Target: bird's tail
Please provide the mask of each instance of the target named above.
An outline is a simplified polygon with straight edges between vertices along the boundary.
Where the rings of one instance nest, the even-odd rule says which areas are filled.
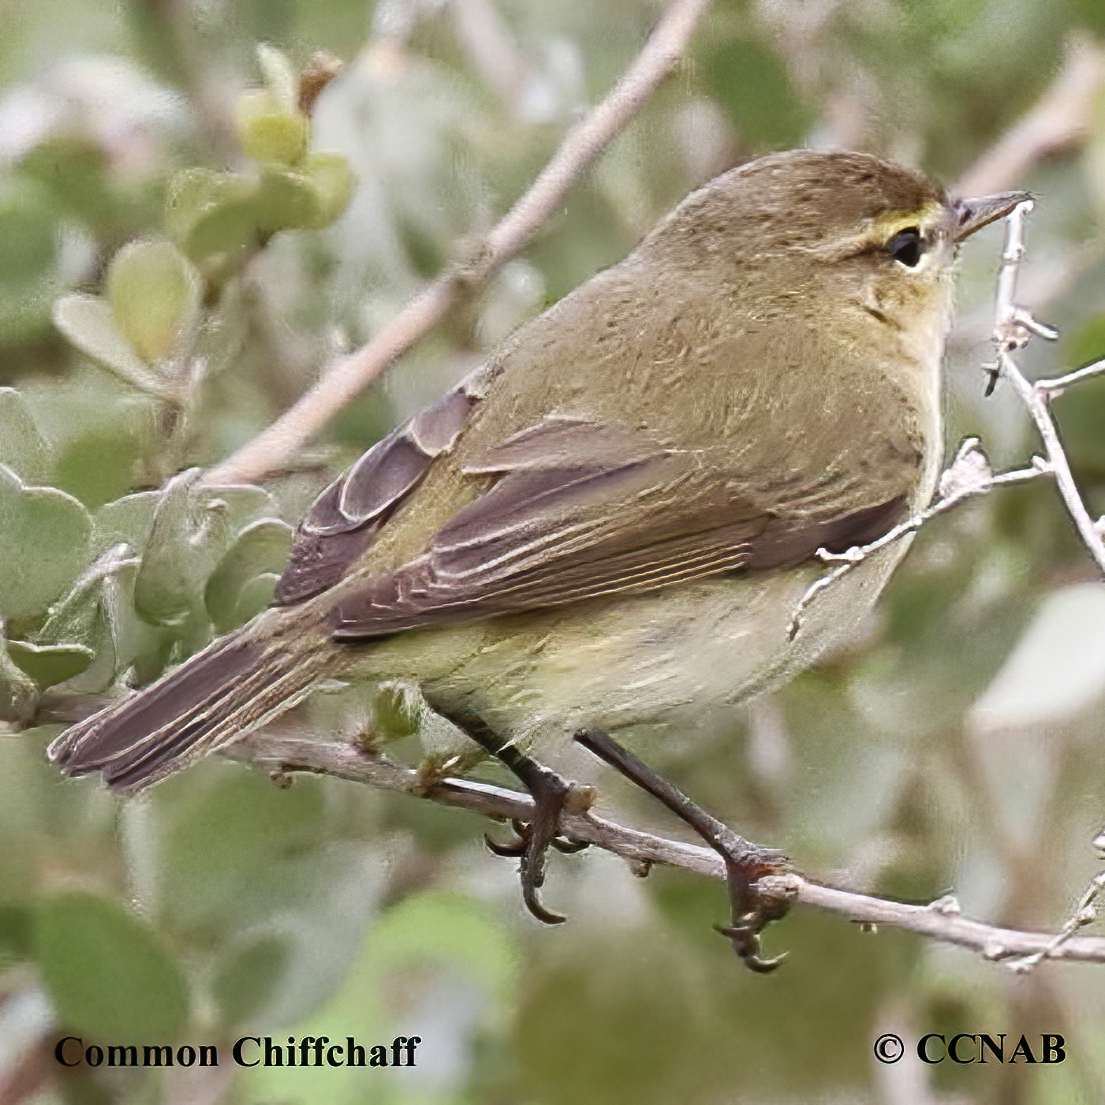
[[[301,651],[255,635],[248,626],[215,642],[141,692],[118,701],[59,735],[48,748],[49,758],[71,776],[99,772],[104,782],[117,791],[128,793],[140,790],[185,766],[191,761],[255,730],[301,701],[324,672]]]

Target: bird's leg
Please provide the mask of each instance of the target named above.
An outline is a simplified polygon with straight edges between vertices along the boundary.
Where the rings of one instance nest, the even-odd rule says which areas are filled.
[[[515,844],[499,845],[487,839],[488,846],[495,854],[520,857],[519,873],[524,903],[531,914],[544,923],[561,924],[566,918],[545,908],[540,900],[539,889],[544,884],[547,854],[550,845],[564,852],[578,851],[587,846],[584,842],[565,840],[558,835],[559,818],[563,811],[584,812],[593,800],[593,789],[573,783],[519,750],[514,744],[498,735],[481,719],[474,714],[441,709],[434,705],[435,710],[501,762],[523,783],[536,805],[533,820],[528,824],[513,822],[519,839]]]
[[[764,849],[749,843],[722,822],[697,805],[677,787],[654,771],[601,730],[588,729],[576,732],[575,740],[658,800],[688,825],[724,859],[733,920],[729,926],[718,926],[718,930],[730,939],[736,952],[750,969],[765,973],[774,969],[785,959],[785,954],[770,960],[761,955],[759,935],[766,924],[786,913],[786,905],[765,904],[757,893],[756,884],[761,877],[785,871],[785,856],[776,850]]]

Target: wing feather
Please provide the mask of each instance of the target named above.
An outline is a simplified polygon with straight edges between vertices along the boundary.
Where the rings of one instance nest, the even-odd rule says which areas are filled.
[[[617,594],[633,594],[733,571],[778,567],[807,561],[822,546],[841,549],[878,537],[902,517],[910,489],[904,465],[901,484],[874,480],[872,502],[857,498],[853,482],[831,474],[764,478],[759,485],[745,473],[726,471],[723,450],[669,448],[623,427],[590,425],[582,421],[551,419],[511,437],[465,470],[499,476],[496,482],[437,531],[427,551],[392,573],[368,580],[343,598],[334,615],[336,637],[359,640],[403,630],[482,619]],[[854,508],[840,513],[842,500]]]

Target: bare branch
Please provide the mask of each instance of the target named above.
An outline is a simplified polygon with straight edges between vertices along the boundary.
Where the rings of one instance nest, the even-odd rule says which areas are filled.
[[[710,0],[672,0],[647,42],[605,99],[573,127],[528,191],[472,251],[470,264],[452,267],[437,277],[356,353],[333,362],[315,385],[267,429],[205,475],[206,484],[231,484],[255,481],[286,464],[338,412],[444,318],[462,291],[469,293],[483,287],[514,255],[524,248],[559,207],[568,191],[647,101],[655,89],[676,68],[708,6]]]
[[[1083,380],[1105,374],[1105,360],[1101,360],[1092,364],[1057,378],[1037,381],[1035,387],[1047,393],[1052,397],[1060,395],[1068,387]]]
[[[1093,522],[1079,494],[1050,411],[1050,400],[1072,385],[1105,372],[1105,360],[1056,378],[1029,383],[1013,360],[1012,353],[1026,344],[1032,335],[1054,341],[1059,333],[1016,304],[1017,279],[1024,254],[1024,225],[1033,203],[1025,200],[1006,217],[1006,235],[996,297],[993,335],[998,361],[986,368],[1009,381],[1032,416],[1044,445],[1044,458],[1034,456],[1032,466],[993,476],[977,439],[971,437],[962,443],[953,462],[940,478],[937,500],[930,507],[903,522],[869,545],[854,547],[839,555],[817,550],[822,562],[836,564],[832,571],[812,583],[799,601],[789,631],[792,640],[801,628],[804,612],[817,597],[873,554],[919,530],[929,519],[954,507],[967,498],[989,492],[994,486],[1029,481],[1045,475],[1053,477],[1081,538],[1100,569],[1105,573],[1104,522]]]
[[[955,193],[962,196],[983,195],[1008,189],[1021,181],[1029,170],[1045,158],[1085,140],[1091,129],[1096,94],[1105,79],[1105,55],[1100,48],[1086,41],[1075,41],[1068,49],[1065,64],[1042,99],[975,162],[954,188]]]
[[[1040,324],[1015,303],[1016,284],[1019,266],[1024,254],[1024,221],[1032,205],[1027,202],[1019,205],[1006,219],[1006,238],[996,304],[994,336],[1000,373],[1012,386],[1032,417],[1043,443],[1046,466],[1054,477],[1061,496],[1081,538],[1101,571],[1105,574],[1105,543],[1080,496],[1050,410],[1050,398],[1084,373],[1072,373],[1054,380],[1029,383],[1013,359],[1012,353],[1026,344],[1029,334],[1050,337],[1057,336],[1053,330]]]
[[[1094,876],[1073,913],[1059,930],[1044,947],[1032,953],[1009,963],[1009,967],[1018,973],[1028,973],[1046,958],[1054,958],[1059,950],[1071,940],[1078,931],[1099,919],[1093,903],[1105,889],[1105,871]]]
[[[895,902],[819,884],[793,874],[760,881],[758,891],[847,917],[865,925],[888,925],[973,950],[992,960],[1034,957],[1105,963],[1105,938],[1069,936],[1058,942],[1055,936],[1000,928],[962,917],[953,898],[945,898],[926,906]],[[256,734],[235,745],[232,752],[278,778],[294,771],[322,774],[424,798],[492,817],[531,820],[535,807],[527,794],[466,779],[449,778],[429,783],[421,772],[386,760],[348,743]],[[635,830],[589,813],[561,815],[560,828],[565,836],[601,847],[629,861],[636,868],[657,863],[678,867],[724,881],[724,863],[714,851]]]
[[[872,555],[917,531],[932,518],[952,508],[968,498],[989,492],[993,486],[1025,482],[1050,474],[1052,469],[1043,462],[1034,463],[1033,467],[993,475],[976,438],[968,438],[960,446],[955,459],[940,479],[938,498],[930,507],[897,525],[880,538],[866,546],[850,548],[840,555],[819,548],[817,555],[824,563],[836,565],[831,572],[813,582],[800,599],[789,629],[789,637],[793,640],[802,626],[803,615],[814,600]]]

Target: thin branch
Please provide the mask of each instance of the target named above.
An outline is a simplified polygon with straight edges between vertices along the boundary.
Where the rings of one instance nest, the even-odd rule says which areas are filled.
[[[1050,467],[1038,458],[1033,467],[993,475],[976,438],[968,438],[960,446],[955,459],[941,477],[937,499],[931,506],[897,525],[880,538],[868,545],[852,548],[841,554],[834,554],[823,548],[816,553],[824,563],[836,565],[831,572],[817,579],[806,589],[797,606],[789,630],[789,636],[792,641],[801,628],[805,611],[824,592],[832,588],[836,582],[874,554],[917,531],[932,518],[952,508],[968,498],[989,492],[993,486],[1027,482],[1052,473]]]
[[[955,193],[962,196],[983,195],[1008,189],[1021,182],[1028,171],[1045,158],[1085,141],[1092,128],[1095,98],[1105,78],[1105,53],[1098,47],[1080,39],[1068,48],[1066,60],[1055,80],[1040,101],[975,162],[954,188]]]
[[[1033,419],[1044,447],[1044,457],[1034,457],[1032,467],[993,476],[976,438],[963,442],[952,464],[941,477],[937,500],[931,507],[893,529],[876,542],[836,555],[820,549],[817,554],[827,563],[837,563],[835,569],[809,586],[800,600],[791,625],[791,638],[799,631],[805,610],[818,596],[875,553],[920,528],[925,522],[969,497],[989,492],[995,485],[1030,481],[1045,474],[1053,478],[1081,539],[1100,569],[1105,574],[1105,519],[1093,521],[1078,491],[1050,409],[1050,401],[1069,387],[1091,377],[1105,374],[1105,360],[1054,378],[1029,383],[1014,360],[1013,352],[1024,347],[1033,335],[1053,341],[1059,333],[1037,320],[1016,302],[1017,279],[1024,256],[1024,223],[1033,205],[1028,201],[1018,205],[1006,218],[1006,234],[996,297],[993,336],[997,359],[989,368],[993,376],[1008,380]],[[1097,919],[1093,903],[1105,888],[1105,872],[1094,877],[1073,914],[1060,929],[1029,953],[1018,953],[1010,966],[1019,972],[1028,972],[1045,959],[1060,957],[1081,929]]]
[[[672,0],[645,45],[608,95],[573,128],[527,192],[472,251],[472,262],[445,270],[357,352],[334,362],[323,374],[321,380],[260,435],[207,473],[206,484],[250,483],[283,466],[335,415],[444,318],[461,294],[480,290],[509,260],[524,248],[557,210],[569,190],[649,99],[655,88],[676,68],[709,4],[709,0]]]
[[[995,927],[961,916],[953,898],[944,898],[927,906],[899,903],[816,883],[794,874],[761,880],[757,892],[842,915],[866,926],[889,925],[972,950],[993,961],[1032,956],[1105,964],[1105,938],[1071,936],[1059,944],[1054,936]],[[278,778],[297,771],[322,774],[432,800],[443,805],[466,809],[495,818],[532,819],[535,807],[528,795],[468,779],[448,778],[430,782],[420,771],[385,760],[348,743],[256,734],[232,747],[235,754]],[[637,869],[654,864],[674,866],[725,881],[724,863],[714,851],[635,830],[590,813],[561,815],[560,826],[564,836],[596,845],[629,861]]]
[[[1092,364],[1057,378],[1037,381],[1035,386],[1053,397],[1060,395],[1067,388],[1083,380],[1105,374],[1105,360],[1101,360]]]
[[[967,498],[989,492],[996,485],[1026,482],[1047,475],[1053,477],[1079,534],[1098,567],[1105,573],[1105,544],[1102,533],[1105,522],[1092,520],[1077,488],[1050,409],[1050,400],[1072,385],[1105,372],[1105,360],[1055,378],[1029,383],[1011,356],[1033,336],[1054,340],[1059,334],[1016,303],[1017,280],[1024,255],[1024,223],[1034,204],[1026,200],[1006,216],[1006,234],[998,280],[993,335],[997,359],[990,372],[1008,380],[1033,418],[1044,446],[1044,457],[1033,457],[1033,466],[993,476],[976,438],[967,439],[960,447],[954,461],[941,476],[937,499],[930,507],[903,522],[872,543],[836,555],[820,548],[817,555],[826,563],[836,564],[832,571],[811,583],[798,603],[789,631],[792,640],[801,627],[804,613],[813,601],[872,555],[920,529],[929,519],[954,507]]]
[[[1044,447],[1044,462],[1055,479],[1060,494],[1083,542],[1100,569],[1105,574],[1105,544],[1079,493],[1050,410],[1050,398],[1076,378],[1081,378],[1081,373],[1072,373],[1054,380],[1029,383],[1013,359],[1012,353],[1025,345],[1030,334],[1052,339],[1058,334],[1034,319],[1015,302],[1017,276],[1024,253],[1024,221],[1032,206],[1031,201],[1019,205],[1006,219],[1006,237],[996,303],[994,336],[1000,373],[1012,386],[1032,417]]]

